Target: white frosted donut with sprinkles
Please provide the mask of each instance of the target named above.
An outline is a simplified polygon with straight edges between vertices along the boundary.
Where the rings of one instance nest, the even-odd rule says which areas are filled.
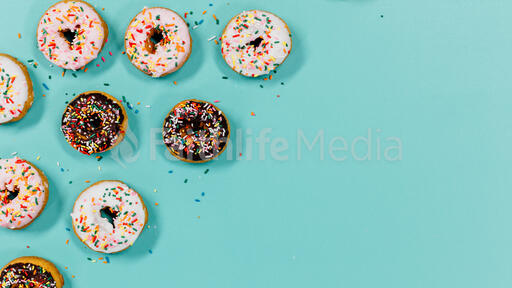
[[[268,74],[282,64],[291,52],[292,45],[291,34],[287,24],[279,17],[269,12],[258,10],[252,10],[243,12],[232,18],[225,28],[221,38],[222,46],[222,55],[229,66],[236,72],[249,77],[256,77]]]
[[[17,121],[24,117],[30,108],[33,102],[33,88],[31,79],[25,66],[15,58],[9,55],[0,53],[0,125],[5,123]]]
[[[93,60],[97,58],[107,40],[108,34],[108,27],[101,17],[91,5],[84,1],[78,0],[65,0],[55,4],[48,9],[41,18],[37,30],[37,41],[39,49],[49,61],[64,69],[77,70],[85,66]]]
[[[30,225],[43,211],[48,199],[49,192],[47,179],[42,171],[29,162],[25,160],[16,157],[11,159],[0,159],[0,226],[14,230],[22,229]]]
[[[72,214],[71,215],[73,223],[74,232],[83,243],[91,249],[97,252],[106,253],[116,253],[124,250],[134,244],[147,223],[147,209],[142,199],[139,194],[124,183],[117,180],[107,180],[95,183],[86,189],[80,194],[75,202]]]
[[[148,75],[154,77],[161,77],[174,72],[181,68],[188,59],[192,49],[192,41],[187,24],[180,15],[169,9],[161,7],[156,7],[152,8],[144,8],[143,11],[135,16],[128,26],[125,35],[125,47],[126,53],[132,64],[138,69]]]

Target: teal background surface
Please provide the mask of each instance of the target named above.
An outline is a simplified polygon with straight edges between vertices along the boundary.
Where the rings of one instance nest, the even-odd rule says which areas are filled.
[[[23,231],[0,230],[0,266],[16,257],[32,255],[51,259],[63,273],[67,287],[404,287],[512,287],[511,179],[512,33],[511,0],[335,0],[295,1],[291,0],[111,1],[90,0],[108,24],[111,35],[102,55],[88,66],[88,71],[66,72],[51,66],[37,49],[35,36],[38,19],[54,1],[40,0],[0,0],[0,51],[15,56],[28,66],[35,88],[35,102],[26,117],[17,123],[0,126],[0,157],[11,157],[11,152],[34,163],[46,173],[50,182],[50,200],[41,217]],[[150,215],[147,228],[132,248],[106,259],[84,246],[71,231],[70,213],[76,196],[92,182],[119,178],[138,191],[146,201]],[[282,17],[292,29],[293,52],[270,81],[243,78],[231,71],[220,56],[220,47],[208,38],[220,35],[229,18],[244,10],[256,8],[271,11]],[[151,79],[135,69],[122,53],[124,32],[129,22],[145,6],[165,6],[182,14],[193,11],[186,19],[190,22],[205,20],[191,32],[194,41],[192,56],[180,71],[161,79]],[[210,164],[193,165],[170,159],[162,145],[159,130],[164,118],[174,104],[189,97],[215,101],[231,121],[233,145],[238,130],[243,143]],[[99,89],[130,102],[134,109],[128,109],[130,132],[123,143],[100,160],[77,153],[64,141],[59,125],[66,103],[76,93]],[[348,151],[336,150],[337,162],[328,151],[334,137],[344,137]],[[310,142],[323,132],[324,140],[308,151],[301,134]],[[261,148],[256,139],[263,130],[271,140]],[[391,158],[384,155],[396,142],[402,145]],[[276,157],[271,154],[285,141],[289,148]],[[369,142],[371,156],[363,159]],[[221,21],[216,26],[212,13]],[[357,154],[351,155],[351,142]],[[28,60],[38,62],[37,69]]]

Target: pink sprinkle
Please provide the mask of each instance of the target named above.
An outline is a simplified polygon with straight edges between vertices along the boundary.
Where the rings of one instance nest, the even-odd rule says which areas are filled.
[[[101,58],[104,63],[105,61],[105,60],[103,56]]]
[[[278,99],[280,96],[281,95],[277,95]]]
[[[110,51],[109,50],[109,55],[112,56],[113,56],[112,52]]]
[[[100,67],[100,65],[98,64],[95,65],[98,67]]]
[[[105,42],[106,44],[108,41],[108,37]]]
[[[221,102],[219,100],[215,100],[214,103],[216,103]]]

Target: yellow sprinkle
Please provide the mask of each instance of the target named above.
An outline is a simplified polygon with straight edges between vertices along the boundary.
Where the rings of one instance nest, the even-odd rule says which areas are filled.
[[[41,157],[39,156],[37,156],[36,160],[40,160]]]

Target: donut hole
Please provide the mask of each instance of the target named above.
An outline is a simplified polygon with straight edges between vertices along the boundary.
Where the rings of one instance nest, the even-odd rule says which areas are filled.
[[[204,134],[206,129],[205,128],[205,123],[199,119],[197,118],[194,118],[190,119],[184,119],[183,127],[180,131],[182,137],[195,135]]]
[[[246,45],[253,46],[254,49],[258,48],[262,43],[264,39],[261,36],[257,38],[247,43],[249,44]]]
[[[159,29],[154,28],[150,30],[146,43],[146,48],[149,53],[154,54],[156,51],[156,45],[164,41],[164,36],[163,31]]]
[[[94,129],[100,128],[103,122],[99,114],[96,113],[91,115],[88,122],[91,129],[92,130],[96,130]]]
[[[113,227],[115,230],[115,226],[114,221],[118,216],[118,212],[113,210],[111,207],[108,206],[101,209],[100,212],[101,217],[107,219],[107,220]]]
[[[74,39],[75,41],[77,34],[77,30],[65,29],[60,31],[61,36],[67,41],[70,46],[73,45]]]
[[[8,204],[9,203],[13,200],[17,198],[19,194],[19,189],[16,185],[13,190],[10,190],[6,189],[3,191],[0,192],[6,196],[0,197],[0,198],[4,204]]]

